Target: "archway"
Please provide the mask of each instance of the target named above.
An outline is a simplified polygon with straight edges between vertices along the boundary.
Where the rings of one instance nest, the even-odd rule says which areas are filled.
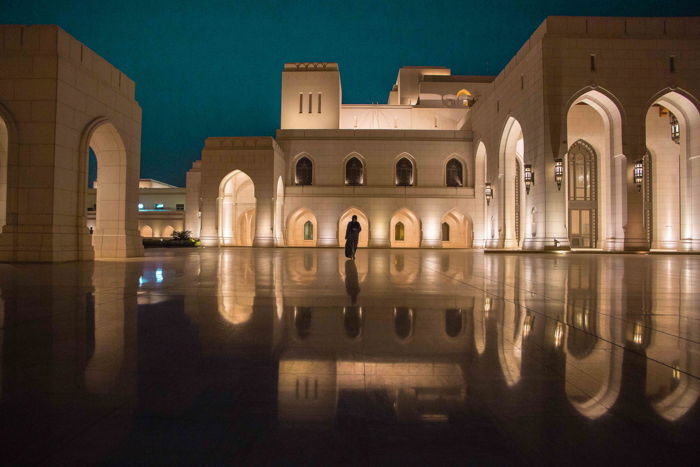
[[[693,164],[698,164],[695,160],[700,153],[700,136],[696,134],[700,125],[700,113],[691,100],[677,92],[672,91],[661,95],[649,108],[646,115],[646,143],[650,156],[646,165],[645,178],[650,178],[650,183],[644,183],[645,197],[645,222],[652,249],[683,250],[698,248],[700,241],[700,222],[697,205],[693,206],[700,194],[700,183],[693,175]]]
[[[369,242],[370,230],[369,220],[365,214],[360,210],[356,208],[350,208],[341,215],[338,224],[338,239],[339,245],[343,246],[345,243],[345,235],[348,223],[351,221],[353,215],[357,215],[357,219],[360,224],[362,230],[361,230],[358,243],[358,247],[367,247]]]
[[[472,248],[472,224],[470,219],[463,214],[455,210],[451,210],[442,217],[441,222],[441,239],[443,248]]]
[[[390,223],[390,244],[392,248],[417,248],[420,246],[421,234],[421,228],[419,220],[410,210],[403,208],[396,212],[392,217]]]
[[[172,238],[174,232],[174,228],[172,226],[168,225],[163,228],[161,233],[161,237],[166,238]]]
[[[87,175],[90,149],[94,152],[96,160],[96,170],[95,227],[90,238],[96,258],[108,257],[141,256],[142,247],[138,234],[138,186],[127,186],[127,180],[133,180],[137,183],[139,179],[129,176],[127,169],[128,159],[124,143],[116,127],[104,119],[99,119],[91,125],[85,133],[84,144],[81,154],[83,175],[80,192],[81,196],[79,222],[81,228],[87,233],[85,218],[85,203],[88,180]]]
[[[567,140],[569,144],[565,165],[568,170],[571,166],[571,158],[574,153],[584,156],[579,160],[584,161],[591,154],[595,154],[595,167],[589,167],[590,179],[594,184],[590,186],[590,194],[594,199],[582,200],[572,199],[566,195],[567,213],[577,208],[571,204],[587,201],[589,206],[580,209],[589,210],[591,231],[591,247],[615,250],[624,249],[624,236],[623,226],[626,222],[626,169],[622,163],[614,164],[614,158],[622,153],[621,128],[621,113],[613,100],[599,90],[591,90],[577,97],[567,110]],[[569,194],[569,185],[573,183],[571,173],[567,173],[565,194]],[[572,223],[570,217],[567,221],[567,230],[571,237]],[[586,145],[575,145],[581,140]]]
[[[281,176],[278,177],[276,193],[274,223],[275,241],[275,245],[279,247],[284,246],[283,219],[284,195],[284,184]]]
[[[501,171],[503,175],[501,192],[505,194],[501,198],[501,210],[504,221],[505,235],[503,246],[507,248],[520,248],[525,235],[525,192],[522,174],[523,170],[524,142],[523,132],[520,124],[515,118],[510,117],[507,122],[502,135],[500,153]]]
[[[148,225],[145,225],[141,227],[140,232],[140,236],[145,238],[149,238],[153,237],[153,231],[152,227]]]
[[[312,247],[316,246],[318,238],[318,224],[315,216],[309,209],[301,208],[291,215],[287,223],[287,246],[303,246]]]
[[[567,188],[568,210],[568,227],[569,241],[572,248],[596,248],[598,239],[597,230],[598,221],[597,194],[598,181],[597,176],[597,154],[590,144],[583,140],[577,140],[569,149],[567,156],[567,169],[568,177]]]
[[[234,170],[222,179],[219,190],[218,206],[219,214],[219,244],[225,246],[252,246],[255,234],[255,211],[256,201],[253,181],[248,175],[239,170]]]

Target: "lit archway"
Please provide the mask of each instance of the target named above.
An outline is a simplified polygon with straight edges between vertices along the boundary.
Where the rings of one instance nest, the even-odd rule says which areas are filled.
[[[472,248],[472,224],[470,219],[465,215],[455,210],[451,210],[442,217],[441,224],[441,239],[443,248]]]
[[[279,247],[284,246],[283,212],[284,204],[284,184],[281,176],[278,178],[276,191],[275,206],[274,228],[275,238],[275,245]]]
[[[298,210],[290,216],[287,225],[287,246],[303,246],[312,247],[316,246],[318,237],[318,225],[315,215],[308,209],[303,208]]]
[[[421,229],[420,222],[416,216],[410,210],[403,208],[396,212],[392,217],[390,223],[390,244],[392,248],[416,248],[420,246],[421,234]]]
[[[145,225],[141,227],[140,232],[140,236],[145,238],[149,238],[153,237],[153,231],[152,227],[148,225]]]
[[[90,236],[95,258],[141,256],[143,251],[141,243],[138,237],[138,179],[129,175],[127,164],[128,159],[123,139],[114,125],[102,118],[90,124],[84,134],[81,153],[82,177],[79,208],[80,209],[79,222],[81,227],[85,228],[85,204],[88,180],[89,149],[94,152],[97,161],[95,213],[95,226]],[[128,186],[129,180],[133,181],[134,186]]]
[[[366,215],[360,210],[356,208],[350,208],[340,216],[338,224],[338,239],[339,245],[343,246],[345,243],[345,235],[348,223],[352,220],[353,215],[357,215],[357,221],[359,222],[362,229],[359,236],[358,247],[367,247],[369,242],[370,228],[369,221]]]
[[[700,114],[696,105],[687,97],[672,90],[660,96],[649,108],[646,117],[646,144],[651,158],[647,160],[645,177],[650,178],[644,183],[645,214],[644,218],[647,229],[647,234],[653,249],[676,250],[697,249],[700,245],[700,210],[693,205],[700,195],[700,183],[693,174],[700,166],[697,160],[700,155],[700,137],[697,133],[700,126]]]
[[[522,174],[523,170],[524,140],[522,128],[519,122],[511,116],[507,122],[501,138],[500,152],[501,172],[503,176],[500,191],[504,194],[500,199],[501,214],[505,224],[500,228],[505,228],[503,246],[507,248],[520,248],[525,235],[525,192]]]
[[[172,226],[168,225],[164,227],[161,233],[161,237],[166,238],[172,238],[174,232],[174,228]]]
[[[598,248],[617,250],[624,249],[624,232],[623,227],[626,223],[626,169],[623,164],[614,164],[614,158],[622,155],[622,138],[621,133],[622,119],[620,110],[613,99],[599,90],[590,90],[574,98],[567,112],[567,140],[569,144],[565,166],[569,167],[572,150],[578,149],[573,145],[582,140],[595,155],[596,159],[595,168],[591,168],[591,180],[600,181],[595,186],[591,186],[591,193],[595,198],[592,202],[596,207],[582,207],[583,210],[595,210],[581,214],[585,216],[590,215],[590,225],[593,244]],[[566,199],[568,216],[565,221],[570,235],[572,230],[571,211],[577,209],[567,195]],[[570,178],[572,174],[567,174],[565,193],[569,193]]]
[[[246,174],[239,170],[234,170],[222,179],[219,190],[218,206],[219,212],[219,244],[225,246],[252,246],[255,234],[255,226],[256,200],[253,180]]]

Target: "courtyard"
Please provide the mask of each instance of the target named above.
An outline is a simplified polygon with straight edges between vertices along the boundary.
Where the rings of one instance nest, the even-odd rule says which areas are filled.
[[[133,464],[230,463],[270,464],[387,463],[419,464],[604,462],[647,463],[686,460],[698,451],[700,378],[700,257],[695,255],[492,253],[468,250],[360,249],[353,263],[337,248],[202,248],[146,250],[145,257],[91,262],[0,265],[0,463],[28,462]]]

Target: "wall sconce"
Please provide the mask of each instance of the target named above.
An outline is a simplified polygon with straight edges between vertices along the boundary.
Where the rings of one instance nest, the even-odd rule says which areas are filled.
[[[484,194],[486,199],[487,205],[487,206],[490,205],[490,202],[493,197],[493,189],[491,183],[486,182],[484,188]]]
[[[638,192],[640,192],[642,187],[644,176],[644,166],[642,160],[637,160],[634,165],[634,182],[637,187]]]
[[[563,159],[559,158],[555,160],[554,171],[555,183],[556,181],[558,191],[560,191],[561,186],[563,179],[563,173],[564,169],[563,164]]]
[[[524,164],[524,181],[526,189],[526,194],[529,194],[531,186],[534,184],[534,174],[532,170],[532,166],[530,164],[526,164],[525,166]]]

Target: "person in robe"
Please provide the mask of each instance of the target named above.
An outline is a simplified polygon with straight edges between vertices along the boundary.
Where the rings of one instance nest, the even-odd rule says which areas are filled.
[[[345,248],[345,256],[354,260],[359,238],[359,234],[362,229],[361,228],[360,224],[357,220],[357,215],[353,215],[352,220],[348,223],[345,236],[346,241]]]

